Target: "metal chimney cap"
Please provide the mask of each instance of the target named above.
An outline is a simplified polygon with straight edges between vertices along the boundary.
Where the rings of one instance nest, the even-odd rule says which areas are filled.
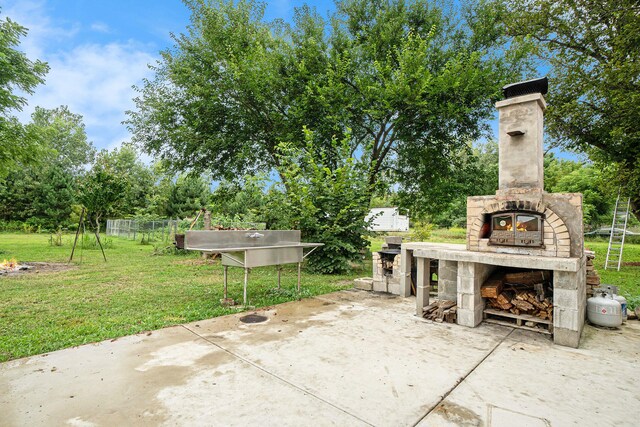
[[[546,94],[548,90],[548,80],[547,76],[542,78],[534,79],[529,80],[506,85],[502,88],[504,97],[506,99],[512,98],[518,96],[536,93]]]

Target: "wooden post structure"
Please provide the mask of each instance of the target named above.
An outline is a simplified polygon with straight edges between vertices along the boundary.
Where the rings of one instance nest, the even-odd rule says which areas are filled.
[[[68,263],[72,261],[80,232],[80,228],[82,225],[85,212],[85,208],[83,206],[79,220],[78,226],[75,237],[74,243],[72,249],[72,250]]]
[[[105,262],[107,262],[106,256],[102,245],[99,236],[99,231],[97,228],[95,234],[96,236],[97,242],[99,245],[102,252],[103,257]]]

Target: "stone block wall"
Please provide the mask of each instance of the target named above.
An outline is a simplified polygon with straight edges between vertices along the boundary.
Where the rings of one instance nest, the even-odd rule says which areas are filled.
[[[471,262],[459,261],[457,271],[457,314],[458,324],[465,326],[474,327],[478,325],[483,319],[484,301],[481,295],[481,287],[496,267],[490,265]]]
[[[386,276],[380,259],[381,257],[378,252],[373,252],[372,255],[373,290],[379,292],[387,292],[396,295],[400,295],[400,284],[401,272],[400,268],[401,262],[401,255],[399,254],[394,257],[393,265],[392,276]]]
[[[438,299],[456,301],[457,299],[457,286],[458,264],[456,261],[452,261],[440,260],[438,264]]]
[[[567,258],[571,257],[582,258],[584,253],[583,238],[582,207],[582,195],[571,193],[562,194],[554,193],[548,193],[532,190],[513,189],[508,191],[498,191],[497,196],[476,196],[467,198],[467,249],[473,251],[545,256]],[[488,237],[481,236],[481,231],[485,221],[488,221],[491,214],[504,211],[526,211],[539,213],[544,216],[543,227],[543,247],[525,247],[490,245]]]
[[[586,315],[586,257],[583,257],[580,269],[576,272],[571,272],[555,271],[553,279],[553,288],[554,314],[553,318],[554,328],[554,343],[572,347],[578,347]]]

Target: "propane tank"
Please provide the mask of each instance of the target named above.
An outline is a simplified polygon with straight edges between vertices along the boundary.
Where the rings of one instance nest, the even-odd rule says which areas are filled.
[[[613,295],[613,298],[621,304],[622,322],[623,323],[625,323],[627,319],[627,300],[622,296],[618,294],[618,287],[616,286],[607,286],[607,290]]]
[[[589,321],[595,325],[607,327],[619,327],[622,323],[622,311],[621,304],[613,298],[613,294],[605,289],[598,289],[592,298],[587,299],[587,316]]]

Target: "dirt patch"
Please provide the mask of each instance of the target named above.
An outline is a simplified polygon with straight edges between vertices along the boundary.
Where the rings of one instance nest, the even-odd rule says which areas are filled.
[[[623,261],[622,266],[632,266],[636,267],[640,266],[640,262],[624,262]]]
[[[51,273],[71,270],[76,268],[76,266],[72,264],[60,263],[36,262],[21,262],[19,265],[28,267],[26,269],[10,270],[12,271],[0,270],[0,277],[11,277],[26,274]]]

